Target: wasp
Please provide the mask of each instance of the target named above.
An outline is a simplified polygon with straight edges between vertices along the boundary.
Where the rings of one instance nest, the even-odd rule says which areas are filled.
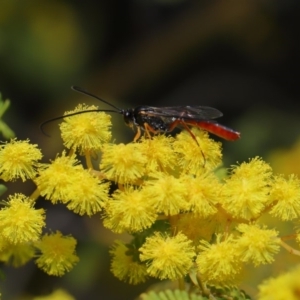
[[[138,129],[137,130],[133,141],[138,141],[143,131],[147,136],[151,137],[151,134],[167,133],[172,131],[177,127],[182,127],[186,129],[197,143],[198,145],[196,138],[190,129],[191,126],[196,126],[224,139],[230,141],[234,141],[240,138],[240,133],[232,129],[218,123],[214,120],[224,115],[220,111],[214,108],[206,106],[179,106],[163,107],[139,106],[135,108],[125,109],[121,109],[97,96],[92,94],[77,86],[72,86],[73,90],[101,101],[114,109],[103,109],[88,110],[79,112],[71,113],[67,115],[56,117],[42,123],[41,126],[42,133],[44,125],[50,122],[79,114],[91,112],[102,112],[117,113],[123,115],[124,121],[129,127]]]

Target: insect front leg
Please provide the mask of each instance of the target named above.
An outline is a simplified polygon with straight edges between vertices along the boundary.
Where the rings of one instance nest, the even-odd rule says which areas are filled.
[[[159,132],[159,130],[154,130],[148,123],[144,123],[144,126],[143,126],[145,133],[146,136],[151,139],[151,135],[150,132],[154,134],[160,133]],[[136,126],[137,128],[137,132],[134,138],[134,142],[135,142],[140,138],[141,134],[141,126]]]
[[[135,142],[140,138],[141,134],[141,130],[139,126],[137,126],[137,132],[135,136],[133,141]]]

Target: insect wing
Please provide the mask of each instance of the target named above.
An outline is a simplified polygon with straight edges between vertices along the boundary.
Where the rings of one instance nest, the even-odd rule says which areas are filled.
[[[168,118],[182,119],[191,120],[210,120],[218,118],[224,115],[220,111],[214,108],[205,106],[175,106],[171,107],[143,107],[139,113],[146,114],[149,116],[154,116]]]

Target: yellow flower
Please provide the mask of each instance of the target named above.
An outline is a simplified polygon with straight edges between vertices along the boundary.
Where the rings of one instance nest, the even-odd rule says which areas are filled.
[[[29,140],[21,141],[17,141],[16,139],[12,139],[10,142],[0,146],[0,178],[6,181],[11,181],[20,178],[24,181],[27,179],[31,179],[35,177],[37,173],[37,169],[39,166],[38,159],[39,161],[42,157],[41,151],[37,147],[37,145],[29,144]]]
[[[33,298],[33,300],[75,300],[75,298],[68,293],[62,289],[58,289],[54,291],[49,295],[43,296],[38,296]]]
[[[225,241],[221,241],[222,236],[218,234],[216,244],[210,244],[206,241],[202,241],[199,247],[200,253],[197,258],[196,262],[198,267],[198,271],[201,275],[203,281],[216,286],[225,285],[234,285],[240,272],[241,268],[241,263],[238,259],[233,238],[230,236]]]
[[[204,218],[214,214],[218,211],[215,206],[218,203],[220,195],[221,185],[216,177],[213,173],[204,173],[196,177],[185,176],[184,180],[188,193],[187,199],[190,207],[190,210],[194,213]]]
[[[89,113],[85,113],[72,116],[65,118],[63,123],[60,126],[61,133],[64,144],[68,149],[78,149],[82,154],[86,151],[94,151],[101,150],[104,143],[110,142],[111,137],[111,133],[110,129],[111,125],[111,116],[103,112],[93,112]],[[69,111],[65,113],[65,115],[88,110],[95,110],[99,108],[95,106],[88,106],[79,104],[73,111]]]
[[[37,177],[35,181],[40,191],[41,195],[55,203],[61,201],[66,204],[69,209],[81,215],[86,214],[90,216],[102,210],[102,207],[104,203],[108,198],[109,183],[105,183],[94,176],[87,170],[83,169],[82,165],[79,165],[74,155],[70,157],[66,156],[64,151],[62,156],[55,159],[49,166],[49,167],[41,171],[39,177]]]
[[[269,198],[271,179],[271,167],[259,158],[257,157],[247,163],[243,163],[232,170],[231,175],[226,181],[222,190],[222,198],[221,203],[225,210],[235,217],[249,220],[258,217],[265,207]]]
[[[22,194],[15,194],[9,196],[6,206],[0,210],[0,235],[5,239],[11,243],[14,244],[24,243],[39,240],[42,230],[45,225],[45,218],[43,209],[35,209],[30,202],[28,197]]]
[[[270,214],[280,218],[284,221],[291,220],[296,219],[294,218],[299,218],[300,214],[300,180],[294,175],[290,175],[288,179],[286,179],[282,176],[276,176],[272,185],[270,196],[270,201],[274,202],[274,205],[270,211]]]
[[[113,231],[119,233],[126,231],[133,232],[137,232],[147,228],[151,226],[155,222],[157,215],[154,208],[148,200],[144,195],[143,190],[139,189],[135,189],[129,186],[130,187],[125,187],[123,191],[117,190],[113,195],[113,199],[107,203],[106,212],[106,217],[104,220],[104,225],[109,228]]]
[[[221,150],[221,143],[216,142],[208,137],[208,133],[197,128],[192,128],[192,132],[195,136],[197,140],[198,144],[196,142],[192,137],[189,132],[183,131],[177,135],[174,144],[174,150],[178,155],[179,166],[182,168],[183,172],[196,175],[201,175],[204,170],[210,170],[214,169],[221,164],[222,155]]]
[[[163,173],[156,173],[156,179],[149,180],[145,183],[144,192],[145,198],[148,203],[155,208],[157,213],[163,213],[166,215],[176,215],[182,210],[188,209],[189,205],[186,198],[187,192],[187,187],[183,182],[182,178],[175,178],[174,176]]]
[[[259,287],[259,291],[258,300],[299,300],[299,286],[300,270],[299,266],[293,270],[289,272],[279,276],[276,278],[271,278],[262,283]]]
[[[35,251],[32,245],[28,243],[18,244],[12,244],[2,239],[0,243],[0,261],[5,263],[10,264],[15,267],[19,267],[22,266],[35,256]]]
[[[40,242],[36,243],[36,246],[41,252],[40,256],[37,258],[36,262],[39,267],[49,275],[57,276],[61,276],[72,269],[75,264],[79,261],[79,259],[74,252],[75,252],[76,241],[73,237],[69,236],[62,236],[61,232],[57,232],[50,235],[44,235]]]
[[[158,135],[149,140],[145,138],[141,139],[142,150],[146,158],[146,164],[147,174],[150,174],[154,172],[159,171],[167,172],[173,169],[177,166],[177,158],[174,151],[173,152],[172,146],[174,139],[173,137],[164,135]]]
[[[209,216],[211,217],[204,218],[198,215],[191,213],[187,213],[183,214],[180,214],[177,222],[176,223],[176,228],[178,232],[182,232],[184,234],[197,245],[201,239],[211,240],[212,236],[216,231],[218,224],[213,216]]]
[[[166,236],[158,232],[157,232],[152,236],[148,237],[143,245],[139,250],[141,252],[140,257],[141,261],[147,261],[147,271],[150,276],[162,279],[168,279],[175,280],[184,277],[190,270],[193,265],[193,260],[195,256],[195,252],[191,242],[184,234],[180,233],[173,237]]]
[[[248,262],[252,261],[255,266],[262,264],[272,263],[274,260],[274,254],[278,253],[280,249],[280,241],[278,237],[278,232],[272,230],[262,229],[255,225],[240,224],[236,229],[244,234],[237,240],[236,249],[239,254],[241,261]]]
[[[135,183],[139,179],[143,177],[146,171],[145,169],[146,159],[145,155],[143,152],[143,148],[140,143],[131,143],[126,145],[122,144],[117,145],[111,144],[104,145],[102,159],[100,164],[100,168],[102,172],[106,175],[107,179],[117,182],[121,184],[130,183]]]
[[[71,189],[68,200],[63,200],[63,202],[67,204],[67,208],[81,215],[86,214],[90,216],[102,210],[103,205],[108,199],[109,183],[105,183],[100,180],[94,176],[87,170],[78,170],[74,176],[76,178],[71,185]]]
[[[129,249],[124,243],[120,241],[116,241],[111,250],[110,253],[112,257],[111,268],[112,273],[119,279],[134,285],[141,283],[146,281],[147,277],[147,270],[145,265],[139,262],[134,260],[133,257],[127,254]]]
[[[70,200],[73,194],[73,189],[75,184],[81,184],[78,182],[76,182],[77,178],[77,171],[79,170],[83,171],[83,168],[76,159],[74,155],[70,157],[66,156],[65,152],[63,152],[61,157],[57,157],[48,167],[40,172],[40,176],[35,179],[35,181],[42,196],[54,203],[58,201],[66,201]]]

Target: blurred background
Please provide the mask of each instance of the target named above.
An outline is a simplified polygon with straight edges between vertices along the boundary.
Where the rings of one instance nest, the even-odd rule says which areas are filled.
[[[185,105],[205,105],[217,108],[225,114],[218,122],[241,132],[241,141],[223,143],[225,167],[258,155],[273,164],[275,172],[300,173],[299,110],[299,51],[300,3],[296,0],[207,1],[191,0],[116,0],[87,1],[55,0],[37,1],[0,0],[0,89],[3,99],[11,99],[11,107],[3,118],[15,132],[18,139],[29,139],[43,150],[45,163],[55,157],[63,148],[56,121],[44,128],[51,137],[44,136],[39,129],[39,123],[73,109],[79,103],[94,104],[104,108],[109,108],[98,101],[81,95],[71,90],[71,85],[78,85],[122,108],[128,108],[140,105],[162,106]],[[131,287],[117,280],[109,271],[109,260],[108,247],[114,239],[127,237],[114,236],[101,226],[99,216],[92,218],[80,218],[59,205],[55,206],[46,203],[48,229],[74,235],[79,240],[78,251],[81,261],[73,271],[62,278],[50,278],[35,268],[33,262],[17,270],[4,267],[5,276],[0,283],[3,299],[22,299],[51,292],[55,288],[65,288],[77,299],[133,299],[150,284]],[[115,114],[113,118],[113,135],[117,143],[132,141],[134,133],[123,124],[122,116]],[[1,198],[6,199],[8,193],[21,192],[29,195],[34,185],[13,183],[7,185],[10,191]],[[270,270],[260,269],[258,281],[270,275]],[[248,287],[247,292],[256,294],[254,287]]]

